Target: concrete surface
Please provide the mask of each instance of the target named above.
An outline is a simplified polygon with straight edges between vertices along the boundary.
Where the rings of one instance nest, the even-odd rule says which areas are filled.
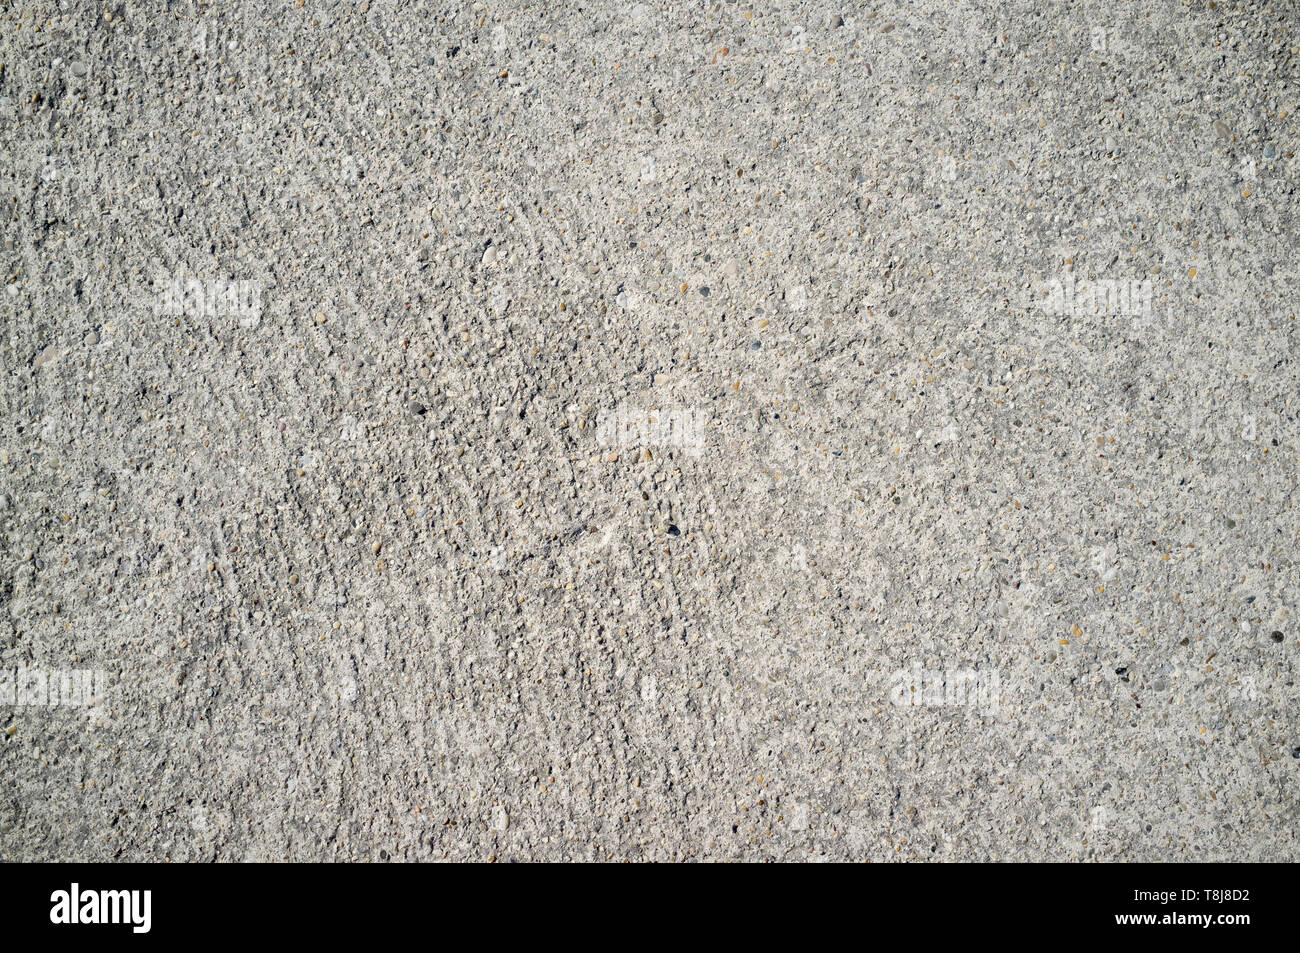
[[[1297,696],[1297,60],[1300,13],[1292,2],[664,3],[42,3],[0,10],[0,129],[5,277],[0,309],[0,860],[1299,860],[1300,708]]]

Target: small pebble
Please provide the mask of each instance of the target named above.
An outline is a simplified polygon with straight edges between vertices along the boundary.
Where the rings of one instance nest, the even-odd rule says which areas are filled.
[[[33,369],[37,369],[57,359],[59,353],[57,346],[52,344],[43,349],[33,360]]]

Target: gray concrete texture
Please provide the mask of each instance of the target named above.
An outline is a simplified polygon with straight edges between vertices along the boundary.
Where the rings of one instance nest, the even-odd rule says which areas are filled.
[[[47,0],[0,9],[0,163],[5,286],[0,305],[0,860],[1298,860],[1297,418],[1297,5],[1281,0],[1171,2],[591,3],[94,3]]]

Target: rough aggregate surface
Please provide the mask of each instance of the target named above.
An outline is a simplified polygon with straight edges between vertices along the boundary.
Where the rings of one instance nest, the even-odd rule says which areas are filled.
[[[1287,0],[797,3],[39,2],[0,7],[0,363],[0,860],[1299,860],[1300,699],[1297,695],[1297,210],[1300,10]],[[1049,300],[1100,281],[1133,289],[1110,311]],[[82,704],[49,704],[58,672],[103,674]],[[34,670],[48,683],[43,705],[20,682]],[[945,672],[947,694],[928,691],[925,673]]]

